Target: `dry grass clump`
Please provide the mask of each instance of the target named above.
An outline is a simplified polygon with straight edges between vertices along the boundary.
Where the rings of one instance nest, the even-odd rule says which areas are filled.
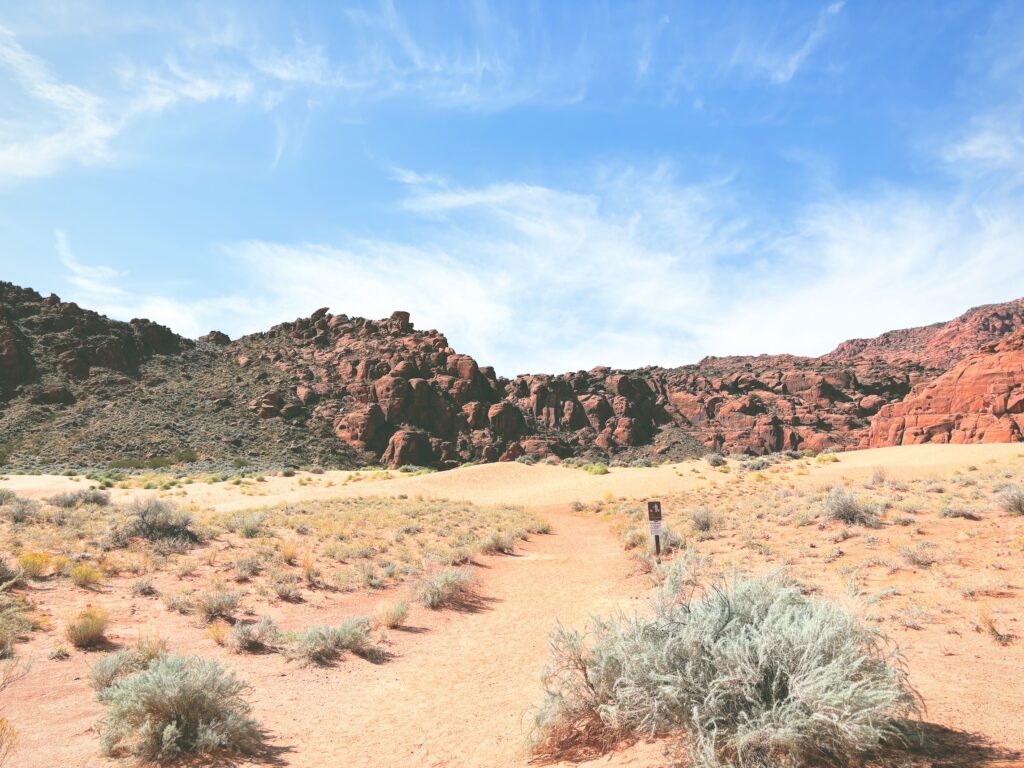
[[[367,658],[376,658],[380,652],[371,637],[371,619],[366,617],[353,617],[336,626],[322,626],[309,628],[298,634],[289,655],[304,665],[312,664],[323,665],[332,663],[346,651]]]
[[[65,630],[66,638],[77,648],[91,648],[97,646],[105,640],[105,630],[108,624],[109,614],[104,608],[90,605],[68,620]]]
[[[12,524],[21,524],[30,523],[38,520],[41,514],[41,505],[35,500],[16,497],[3,505],[4,512]]]
[[[408,615],[409,607],[408,601],[404,599],[384,604],[376,612],[374,619],[375,625],[388,629],[394,629],[403,625]]]
[[[258,723],[249,716],[251,709],[243,695],[247,688],[234,673],[216,661],[195,656],[163,655],[151,661],[145,668],[114,680],[102,693],[101,699],[110,706],[99,725],[104,752],[113,755],[124,751],[146,762],[166,763],[180,759],[183,755],[228,753],[251,754],[262,748],[262,737]]]
[[[869,527],[877,527],[879,523],[879,517],[877,511],[873,508],[860,502],[856,496],[845,491],[840,487],[834,487],[823,502],[823,511],[828,518],[850,525],[861,525]]]
[[[716,517],[713,511],[707,507],[700,507],[690,511],[689,516],[693,529],[699,533],[709,533],[714,529],[716,522]]]
[[[652,618],[594,619],[588,634],[557,627],[550,637],[553,661],[545,676],[547,699],[537,715],[532,748],[537,755],[554,757],[580,747],[612,742],[617,736],[677,733],[695,764],[709,768],[726,765],[767,766],[846,765],[858,763],[866,754],[902,736],[901,720],[916,713],[917,701],[895,651],[888,650],[883,637],[834,604],[802,595],[798,589],[777,578],[735,580],[715,584],[695,598],[692,573],[684,563],[669,569]]]
[[[423,580],[416,593],[417,599],[426,607],[435,610],[458,603],[464,597],[472,582],[472,575],[466,568],[444,568]]]

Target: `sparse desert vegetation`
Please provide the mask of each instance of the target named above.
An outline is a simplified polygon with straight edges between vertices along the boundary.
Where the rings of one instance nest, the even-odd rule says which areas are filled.
[[[1007,453],[998,463],[979,458],[920,471],[841,454],[828,461],[794,452],[751,459],[732,455],[712,470],[705,459],[657,468],[616,466],[607,478],[545,465],[494,467],[516,478],[501,495],[537,499],[526,507],[445,501],[401,483],[436,489],[462,473],[399,472],[406,479],[368,479],[339,486],[335,474],[296,473],[273,481],[294,484],[290,500],[257,506],[233,484],[193,484],[214,493],[205,507],[174,489],[110,488],[108,501],[87,493],[55,506],[48,501],[70,491],[4,494],[0,511],[17,505],[28,513],[1,514],[0,639],[13,662],[33,657],[33,672],[10,687],[2,714],[20,734],[15,754],[36,754],[42,727],[19,716],[22,697],[54,696],[76,725],[67,754],[162,761],[192,752],[245,753],[273,744],[318,752],[317,729],[351,741],[352,754],[371,755],[372,712],[408,712],[405,686],[429,686],[432,706],[526,713],[542,693],[534,681],[547,660],[540,653],[557,609],[568,621],[550,638],[562,673],[547,678],[552,697],[541,711],[533,748],[548,758],[644,753],[651,733],[658,752],[633,764],[663,765],[662,750],[704,764],[798,765],[828,755],[848,761],[885,741],[911,766],[921,745],[903,723],[916,717],[909,686],[921,692],[928,721],[1007,734],[972,717],[975,710],[934,695],[954,684],[964,701],[977,702],[1021,660],[1019,593],[1024,576],[1017,555],[1024,553],[1024,521],[1006,501],[1024,465],[1024,456]],[[188,725],[157,740],[139,738],[138,722],[166,729],[167,699],[147,715],[138,711],[156,679],[185,681],[208,673],[259,693],[239,692],[225,717],[240,727],[221,740]],[[651,482],[663,484],[662,564],[655,561],[643,494]],[[783,688],[735,688],[744,658],[758,658],[758,675],[790,681]],[[526,764],[508,749],[524,750],[526,734],[498,721],[510,746],[484,748],[501,763]],[[496,663],[529,647],[504,685],[490,688]],[[851,692],[842,671],[857,653],[865,666],[860,686]],[[309,694],[319,682],[346,685],[344,700]],[[554,485],[544,493],[519,484],[524,470]],[[814,699],[787,700],[801,674]],[[307,727],[287,715],[300,700],[313,718]],[[495,491],[475,478],[462,486],[485,498]],[[948,659],[972,658],[970,681]],[[550,520],[534,511],[546,503],[562,505]],[[811,669],[828,661],[830,675],[815,676]],[[388,487],[391,496],[356,495]],[[318,496],[340,487],[344,495],[331,499]],[[906,654],[892,657],[888,637]],[[586,629],[587,615],[606,616]]]

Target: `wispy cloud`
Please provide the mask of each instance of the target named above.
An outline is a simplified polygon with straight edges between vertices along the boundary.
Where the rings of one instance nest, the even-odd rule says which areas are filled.
[[[732,62],[734,66],[747,67],[768,77],[771,82],[778,85],[784,85],[790,82],[826,38],[831,29],[834,19],[844,8],[845,0],[838,0],[827,5],[819,12],[813,25],[801,41],[779,41],[772,39],[745,38],[734,50]]]

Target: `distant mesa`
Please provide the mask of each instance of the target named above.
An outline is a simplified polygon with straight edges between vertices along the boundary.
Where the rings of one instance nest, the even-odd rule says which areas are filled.
[[[951,321],[847,341],[820,358],[780,355],[709,357],[694,365],[618,370],[599,365],[586,372],[501,377],[468,355],[455,352],[441,332],[415,330],[408,312],[397,311],[381,321],[330,313],[328,308],[235,340],[215,330],[192,342],[147,319],[123,323],[10,283],[0,285],[0,461],[26,466],[132,464],[194,457],[211,464],[321,465],[412,464],[449,468],[471,461],[583,458],[629,463],[669,460],[710,452],[761,454],[786,450],[845,449],[926,442],[1003,442],[1024,440],[1024,299],[976,308]]]

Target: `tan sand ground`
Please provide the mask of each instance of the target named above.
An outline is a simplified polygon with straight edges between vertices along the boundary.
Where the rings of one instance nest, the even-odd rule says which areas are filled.
[[[227,484],[187,486],[183,502],[224,510],[339,496],[417,494],[486,503],[518,503],[543,510],[553,522],[553,535],[534,537],[517,555],[480,558],[480,610],[469,612],[412,611],[409,630],[390,633],[391,661],[377,665],[350,657],[329,668],[299,668],[277,655],[233,655],[213,644],[189,618],[170,614],[154,600],[139,608],[127,598],[108,606],[113,618],[112,641],[130,644],[140,632],[154,630],[170,636],[172,650],[222,657],[252,684],[255,714],[268,730],[273,755],[259,764],[300,766],[525,766],[523,742],[532,709],[541,699],[539,674],[547,660],[546,636],[556,620],[579,627],[589,614],[619,607],[642,610],[646,579],[636,573],[605,518],[569,513],[570,502],[658,496],[735,482],[734,477],[709,471],[702,461],[649,469],[616,469],[606,476],[593,476],[568,468],[511,464],[482,466],[413,478],[343,484],[345,472],[297,478],[269,478],[255,497]],[[925,720],[954,730],[974,732],[999,750],[965,748],[966,736],[953,737],[959,754],[934,759],[933,766],[1024,765],[1017,752],[1024,750],[1024,639],[1002,648],[980,634],[957,637],[938,625],[903,635],[913,680],[930,704]],[[3,712],[22,730],[22,742],[9,765],[26,768],[123,764],[99,758],[94,723],[103,711],[86,685],[87,666],[97,655],[76,653],[65,662],[45,658],[53,638],[42,637],[17,647],[34,661],[30,674],[7,692]],[[842,454],[838,463],[814,465],[793,482],[824,487],[843,478],[862,482],[879,465],[892,477],[925,477],[972,464],[1020,469],[1024,445],[1003,446],[925,446]],[[357,592],[340,605],[283,606],[276,618],[285,630],[339,619],[370,607],[381,598]],[[659,744],[640,744],[592,762],[604,766],[651,766],[667,764]],[[68,478],[12,476],[0,484],[24,495],[43,497],[64,489],[83,487]],[[1024,635],[1024,610],[1018,598],[999,615],[1017,635]],[[983,554],[1008,559],[1010,578],[1021,578],[1021,550]],[[45,586],[35,586],[32,600],[46,600]],[[58,614],[81,604],[49,606]],[[115,497],[159,492],[115,491]],[[986,547],[984,534],[975,540],[980,549]],[[826,592],[842,588],[827,582]]]

